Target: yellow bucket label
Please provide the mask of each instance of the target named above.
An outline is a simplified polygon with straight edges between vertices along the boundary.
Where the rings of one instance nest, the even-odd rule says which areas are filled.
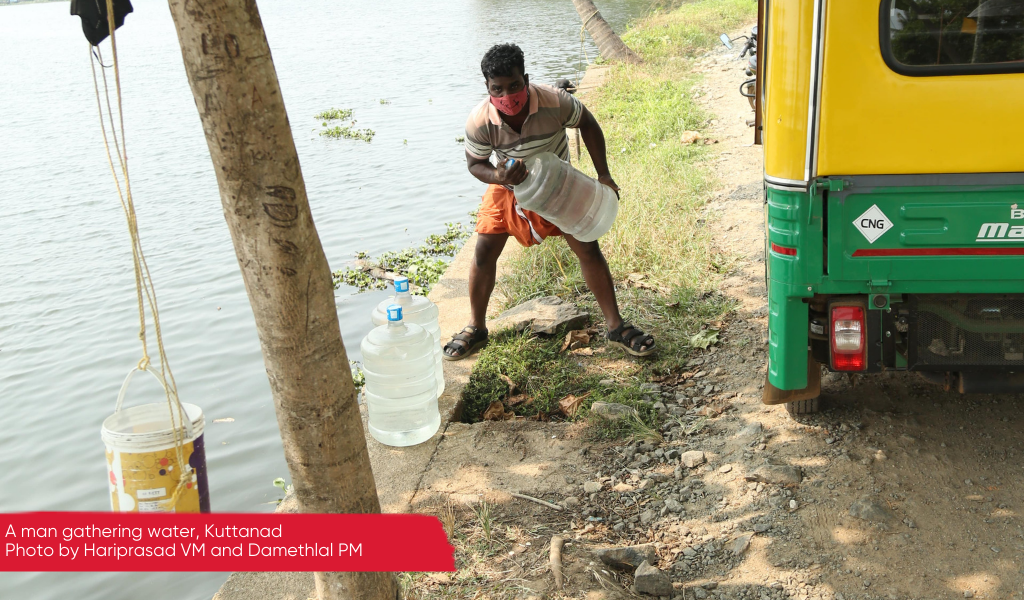
[[[200,513],[200,492],[195,469],[191,475],[174,508],[166,504],[176,490],[183,466],[178,464],[174,448],[138,453],[123,452],[107,447],[106,451],[112,508],[114,512],[163,512]],[[187,462],[192,456],[195,447],[192,442],[187,442],[182,451]]]

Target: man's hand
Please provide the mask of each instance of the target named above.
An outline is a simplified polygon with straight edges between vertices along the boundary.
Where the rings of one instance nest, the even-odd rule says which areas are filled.
[[[618,198],[620,189],[610,175],[611,174],[606,174],[598,176],[598,181],[603,184],[609,187],[615,191]]]
[[[527,177],[527,171],[522,160],[515,160],[512,166],[506,169],[505,164],[508,161],[500,162],[494,169],[495,182],[499,185],[518,185]]]

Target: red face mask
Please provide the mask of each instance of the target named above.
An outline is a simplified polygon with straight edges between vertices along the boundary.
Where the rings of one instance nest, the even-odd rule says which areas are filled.
[[[512,116],[518,114],[527,105],[528,91],[528,87],[525,87],[521,90],[513,94],[508,94],[502,97],[498,97],[490,96],[490,102],[501,112],[506,115]]]

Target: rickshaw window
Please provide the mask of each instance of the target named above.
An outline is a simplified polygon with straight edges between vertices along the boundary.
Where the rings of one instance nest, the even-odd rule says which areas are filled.
[[[912,76],[962,75],[1024,72],[1024,0],[880,0],[880,44],[883,57],[890,68],[899,73]]]

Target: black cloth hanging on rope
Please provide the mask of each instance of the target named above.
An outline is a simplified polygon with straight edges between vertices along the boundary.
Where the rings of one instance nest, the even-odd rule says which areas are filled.
[[[71,15],[81,17],[84,34],[89,43],[96,46],[109,35],[106,0],[71,0]],[[113,0],[115,28],[120,28],[123,24],[127,14],[134,11],[130,0]]]

